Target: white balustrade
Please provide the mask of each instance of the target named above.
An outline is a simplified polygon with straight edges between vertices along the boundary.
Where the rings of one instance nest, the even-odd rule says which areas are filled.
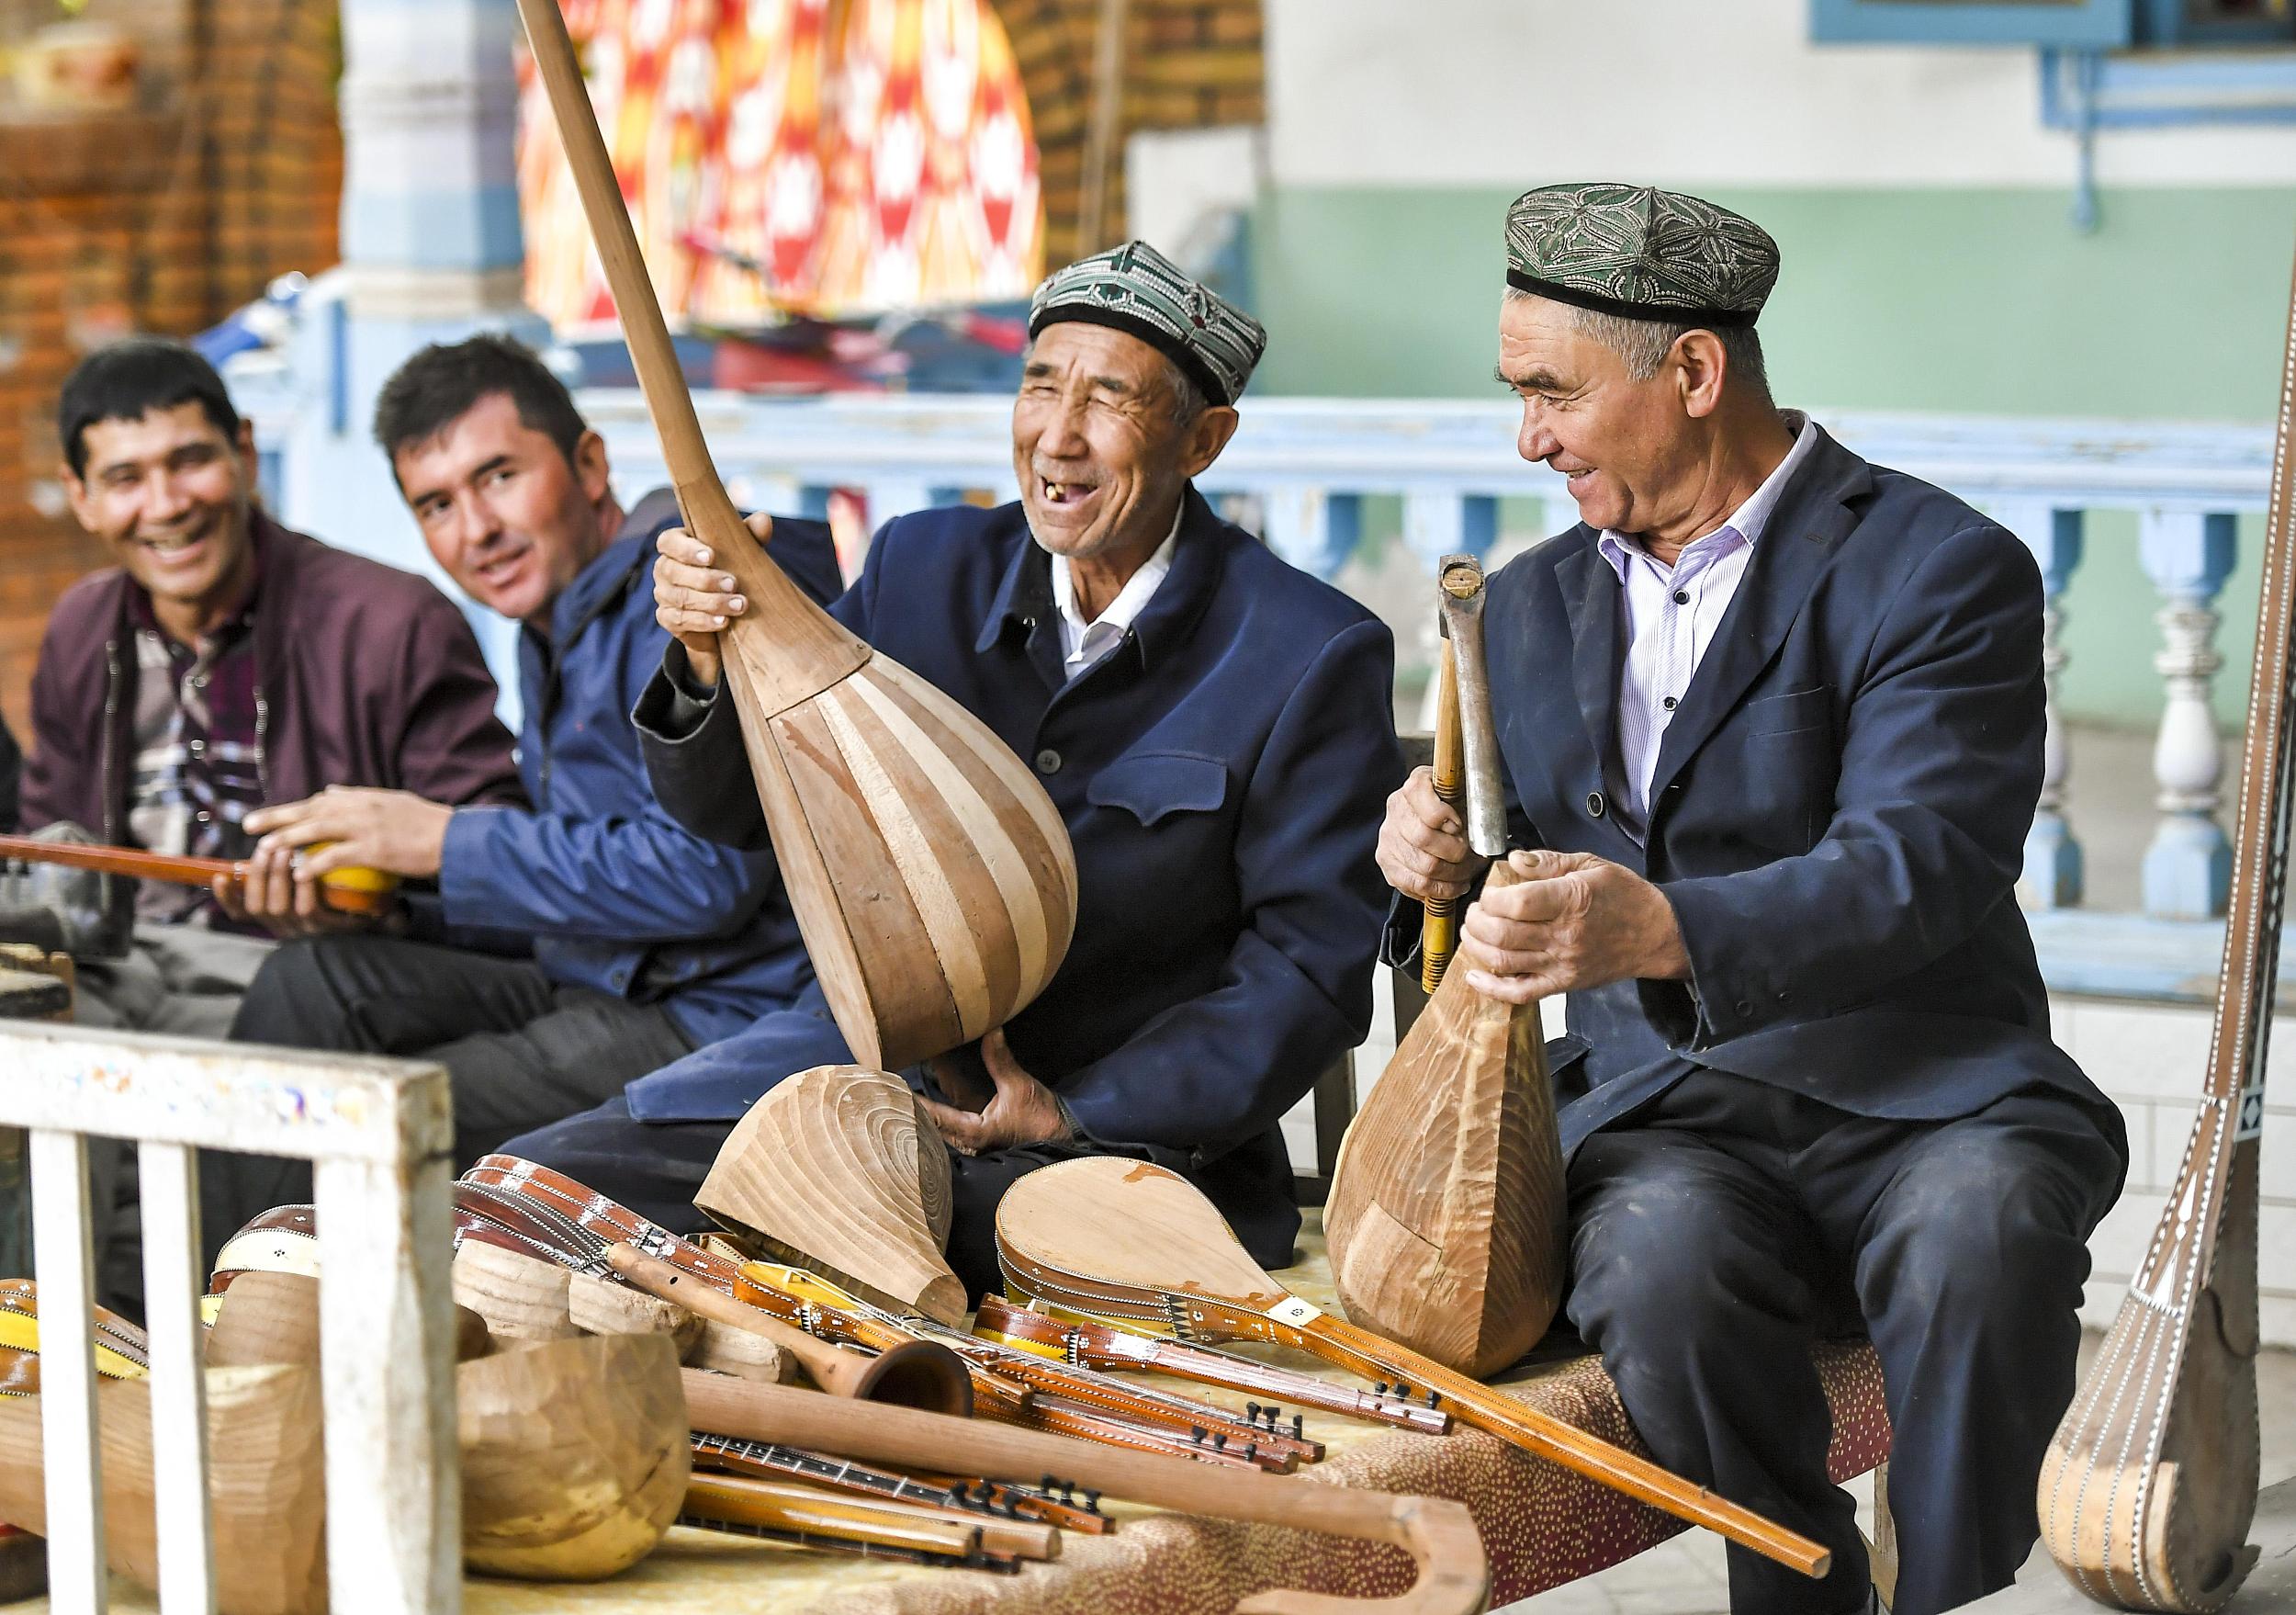
[[[145,1259],[161,1600],[170,1613],[212,1610],[215,1570],[208,1509],[204,1376],[198,1363],[199,1256],[196,1150],[206,1146],[312,1160],[324,1259],[321,1286],[328,1570],[332,1608],[386,1615],[455,1615],[462,1596],[448,1269],[451,1129],[445,1073],[435,1066],[28,1023],[0,1022],[0,1124],[30,1129],[51,1608],[68,1615],[96,1615],[107,1606],[94,1350],[86,1135],[138,1141]]]
[[[2234,566],[2236,517],[2265,508],[2272,447],[2268,427],[1863,413],[1816,410],[1822,425],[1865,457],[1935,482],[1996,515],[2031,548],[2044,580],[2043,660],[2051,708],[2040,803],[2024,851],[2020,898],[2032,911],[2052,983],[2076,991],[2186,992],[2191,959],[2211,957],[2230,875],[2223,798],[2223,746],[2212,713],[2219,594]],[[1216,500],[1249,496],[1270,547],[1307,570],[1335,579],[1365,538],[1365,497],[1401,498],[1405,547],[1428,568],[1440,554],[1544,536],[1576,519],[1559,477],[1515,454],[1518,409],[1508,401],[1346,401],[1246,397],[1237,436],[1199,484]],[[2164,705],[2154,760],[2159,817],[2142,869],[2144,920],[2083,909],[2087,877],[2058,698],[2065,661],[2064,632],[2090,512],[2136,514],[2142,565],[2158,593]],[[700,401],[715,454],[728,475],[778,476],[808,487],[1010,489],[1008,401],[993,396],[848,395],[799,401],[711,394]],[[632,490],[660,480],[660,454],[636,393],[601,390],[579,401],[609,441],[619,477]],[[1541,519],[1528,532],[1500,532],[1500,500],[1539,502]],[[1406,677],[1424,672],[1434,640],[1406,631],[1398,645]]]

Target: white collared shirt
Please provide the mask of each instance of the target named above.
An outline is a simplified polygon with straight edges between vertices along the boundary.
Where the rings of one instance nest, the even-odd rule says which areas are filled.
[[[1119,645],[1169,571],[1186,504],[1184,499],[1167,536],[1133,574],[1097,617],[1086,622],[1077,605],[1069,558],[1060,553],[1052,553],[1052,588],[1060,620],[1065,677],[1072,681],[1104,659]]]
[[[1624,589],[1627,647],[1621,681],[1618,735],[1629,816],[1637,825],[1647,823],[1649,791],[1664,734],[1743,579],[1752,551],[1795,471],[1807,458],[1818,437],[1815,424],[1800,412],[1781,412],[1797,435],[1788,455],[1723,525],[1686,545],[1671,568],[1656,559],[1638,538],[1607,529],[1598,536],[1598,551],[1617,575]]]

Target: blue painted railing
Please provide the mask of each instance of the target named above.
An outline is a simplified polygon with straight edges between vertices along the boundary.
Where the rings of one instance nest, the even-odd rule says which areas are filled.
[[[2051,689],[2065,661],[2056,634],[2062,599],[2075,582],[2091,513],[2133,513],[2141,562],[2159,595],[2165,706],[2153,758],[2158,818],[2143,864],[2141,914],[2086,909],[2082,845],[2070,812],[2064,736],[2053,708],[2046,788],[2028,843],[2022,888],[2052,984],[2061,990],[2200,1001],[2212,995],[2231,858],[2222,817],[2224,752],[2209,701],[2218,670],[2216,599],[2235,562],[2236,517],[2265,507],[2271,435],[2259,427],[1820,412],[1819,419],[1859,453],[1948,487],[1999,519],[2032,548],[2047,583]],[[1514,453],[1515,410],[1505,401],[1277,400],[1249,400],[1241,431],[1201,484],[1295,564],[1334,579],[1363,540],[1366,498],[1401,498],[1402,542],[1426,565],[1449,551],[1488,552],[1502,536],[1502,500],[1511,537],[1559,530],[1577,518],[1557,476]],[[1014,498],[1007,401],[985,397],[862,396],[791,401],[705,393],[696,402],[720,469],[739,502],[775,514],[822,514],[835,490],[861,496],[869,527],[906,511],[966,497]],[[662,477],[659,451],[638,398],[620,390],[585,393],[581,406],[608,438],[619,483],[634,491]],[[1427,649],[1406,632],[1399,648],[1406,678],[1423,677]],[[1409,621],[1409,602],[1389,602],[1392,616]]]

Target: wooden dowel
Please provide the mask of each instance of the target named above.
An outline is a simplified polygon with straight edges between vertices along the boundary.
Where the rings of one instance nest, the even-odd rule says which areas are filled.
[[[210,887],[219,877],[243,887],[247,871],[246,863],[225,859],[155,853],[137,849],[51,841],[26,836],[0,835],[0,858],[45,864],[180,886]],[[347,914],[377,915],[388,911],[395,902],[396,878],[371,870],[348,868],[332,872],[318,881],[320,895],[326,907]]]
[[[841,1396],[929,1409],[962,1417],[972,1413],[972,1384],[964,1363],[944,1346],[922,1340],[906,1342],[874,1357],[864,1357],[805,1334],[762,1309],[728,1295],[627,1243],[610,1246],[606,1256],[617,1273],[644,1292],[678,1304],[699,1316],[762,1336],[793,1357],[823,1389]]]
[[[1455,658],[1450,639],[1446,637],[1441,643],[1432,779],[1438,797],[1457,810],[1464,801],[1463,741]],[[1464,898],[1430,899],[1424,905],[1422,990],[1431,996],[1443,977],[1457,944],[1459,909]]]

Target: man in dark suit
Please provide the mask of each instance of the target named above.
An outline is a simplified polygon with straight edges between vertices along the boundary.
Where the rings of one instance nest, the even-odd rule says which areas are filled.
[[[1165,1164],[1197,1181],[1262,1263],[1288,1263],[1300,1221],[1278,1119],[1367,1029],[1385,896],[1372,856],[1383,799],[1404,771],[1391,720],[1392,638],[1376,616],[1221,518],[1192,486],[1236,430],[1235,401],[1262,350],[1260,327],[1139,242],[1071,264],[1039,288],[1012,435],[1021,500],[991,511],[962,505],[898,517],[877,534],[861,578],[831,610],[844,625],[964,705],[1032,766],[1067,825],[1080,888],[1075,937],[1052,981],[1005,1027],[913,1077],[956,1151],[950,1264],[974,1294],[998,1286],[993,1214],[1005,1187],[1025,1171],[1079,1155],[1119,1154]],[[634,1083],[608,1104],[505,1145],[681,1231],[701,1223],[690,1201],[735,1122],[761,1093],[797,1070],[851,1059],[816,988],[799,1005]],[[635,714],[661,804],[697,835],[761,847],[765,825],[719,670],[715,631],[745,604],[692,536],[673,530],[658,539],[658,617],[677,638]]]
[[[1821,1584],[1730,1549],[1732,1609],[1746,1615],[1846,1615],[1870,1601],[1850,1499],[1826,1478],[1829,1417],[1807,1350],[1814,1334],[1863,1328],[1881,1358],[1895,1434],[1890,1497],[1901,1541],[1898,1615],[1930,1615],[2009,1583],[2036,1538],[2035,1481],[2046,1440],[2072,1395],[2087,1236],[2116,1196],[2127,1156],[2119,1114],[2049,1038],[2045,993],[2013,888],[2041,779],[2044,725],[2040,577],[2016,537],[1942,491],[1864,461],[1770,399],[1751,324],[1778,272],[1775,243],[1748,220],[1696,198],[1603,184],[1534,190],[1512,209],[1499,377],[1524,402],[1520,453],[1565,473],[1582,523],[1495,575],[1487,609],[1495,709],[1518,857],[1534,877],[1473,906],[1457,962],[1480,991],[1515,1003],[1567,993],[1570,1033],[1550,1054],[1570,1170],[1573,1279],[1567,1316],[1604,1357],[1640,1431],[1663,1463],[1828,1544],[1834,1569]],[[1464,894],[1480,870],[1423,770],[1390,799],[1379,861],[1407,899]],[[1418,921],[1415,901],[1398,906],[1390,950],[1400,956]]]

